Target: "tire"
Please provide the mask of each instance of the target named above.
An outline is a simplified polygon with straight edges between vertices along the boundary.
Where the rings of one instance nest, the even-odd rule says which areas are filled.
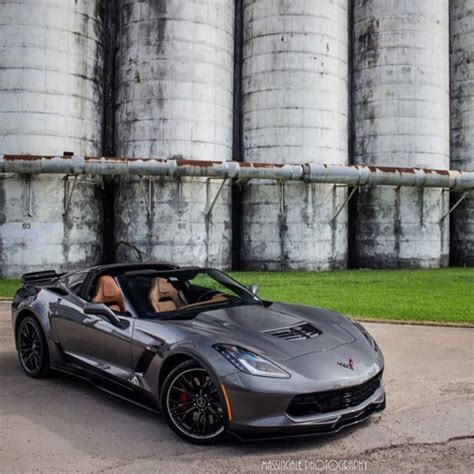
[[[31,316],[27,316],[19,323],[16,335],[16,339],[18,355],[21,367],[28,376],[34,378],[41,378],[47,376],[50,371],[50,363],[48,347],[43,331],[41,327],[35,318]]]
[[[170,428],[179,436],[190,443],[202,445],[217,444],[225,438],[226,434],[225,428],[226,424],[224,405],[217,385],[215,381],[215,377],[194,360],[190,360],[180,364],[171,371],[165,379],[161,393],[161,405],[163,414]]]

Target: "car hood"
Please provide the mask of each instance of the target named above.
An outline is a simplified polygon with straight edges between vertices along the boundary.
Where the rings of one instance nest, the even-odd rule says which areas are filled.
[[[348,319],[338,314],[323,309],[282,303],[273,303],[268,306],[258,305],[249,305],[204,311],[192,319],[172,322],[198,335],[207,336],[214,343],[234,344],[250,350],[256,353],[268,356],[275,360],[286,360],[316,352],[328,351],[345,344],[352,344],[361,333]],[[281,329],[302,325],[306,323],[310,324],[320,333],[314,337],[297,340],[290,340],[272,334]]]

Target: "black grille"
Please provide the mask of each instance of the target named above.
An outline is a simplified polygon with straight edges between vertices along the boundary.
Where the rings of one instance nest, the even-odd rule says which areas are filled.
[[[287,410],[287,413],[292,416],[302,416],[326,413],[356,406],[370,397],[379,388],[381,383],[382,373],[377,374],[377,375],[361,385],[329,391],[298,395],[294,397]]]
[[[304,323],[297,326],[290,327],[268,332],[270,335],[284,339],[289,340],[299,340],[308,339],[316,336],[321,333],[309,323]]]

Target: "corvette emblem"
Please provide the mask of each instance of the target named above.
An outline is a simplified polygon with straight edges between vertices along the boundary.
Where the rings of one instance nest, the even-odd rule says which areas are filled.
[[[354,370],[353,361],[351,358],[349,358],[348,363],[337,362],[337,364],[345,368],[352,370]]]

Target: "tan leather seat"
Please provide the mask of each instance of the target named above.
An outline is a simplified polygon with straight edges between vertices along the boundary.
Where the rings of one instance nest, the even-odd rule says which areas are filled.
[[[228,301],[228,298],[224,295],[220,293],[214,295],[208,300],[203,301],[186,305],[185,304],[185,308],[188,308],[196,306],[203,305],[215,302],[216,303],[227,301]]]
[[[211,299],[208,301],[215,302],[221,302],[228,301],[228,298],[224,295],[220,293],[213,295]]]
[[[109,307],[112,311],[119,312],[125,312],[124,298],[122,293],[120,289],[112,276],[106,275],[102,275],[97,279],[96,294],[92,301],[99,303],[103,303]]]
[[[184,304],[179,296],[177,291],[172,284],[163,278],[158,277],[153,280],[148,298],[151,305],[156,312],[172,311],[181,308]]]

